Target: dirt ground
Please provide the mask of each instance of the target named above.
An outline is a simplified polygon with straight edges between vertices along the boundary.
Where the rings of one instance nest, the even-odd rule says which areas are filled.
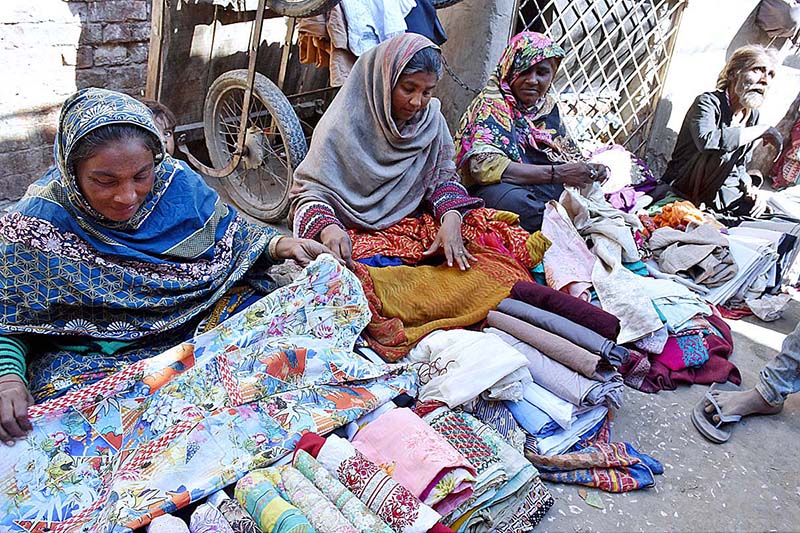
[[[695,385],[652,395],[625,388],[625,401],[612,424],[612,440],[631,442],[638,450],[652,455],[664,464],[665,470],[653,488],[624,494],[611,494],[593,489],[585,490],[597,493],[606,508],[600,509],[590,506],[580,497],[577,486],[547,483],[557,501],[537,530],[550,532],[631,531],[690,531],[694,532],[741,531],[800,531],[800,455],[796,452],[800,437],[800,395],[790,396],[782,413],[775,416],[744,419],[734,430],[731,440],[722,446],[705,441],[689,420],[691,411],[707,390],[707,386]],[[800,302],[792,300],[782,319],[771,323],[764,323],[753,317],[731,322],[735,349],[732,360],[740,369],[744,388],[756,383],[759,369],[779,351],[783,337],[794,329],[800,315]]]

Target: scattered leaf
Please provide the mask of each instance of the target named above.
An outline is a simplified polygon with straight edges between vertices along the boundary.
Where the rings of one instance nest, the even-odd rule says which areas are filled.
[[[598,509],[606,509],[600,497],[596,492],[591,492],[593,493],[588,493],[585,499],[586,503],[591,506]]]

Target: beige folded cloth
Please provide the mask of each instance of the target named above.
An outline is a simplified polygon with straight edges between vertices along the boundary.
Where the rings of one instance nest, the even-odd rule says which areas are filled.
[[[600,381],[609,381],[616,373],[614,369],[601,364],[602,358],[598,355],[592,353],[559,336],[531,324],[497,311],[489,311],[487,319],[487,325],[502,330],[540,351],[544,354],[588,378]]]
[[[738,270],[731,254],[728,239],[714,227],[704,224],[685,232],[669,227],[660,228],[653,233],[649,242],[652,251],[661,271],[670,274],[680,274],[691,277],[695,282],[711,288],[720,286],[734,277]]]

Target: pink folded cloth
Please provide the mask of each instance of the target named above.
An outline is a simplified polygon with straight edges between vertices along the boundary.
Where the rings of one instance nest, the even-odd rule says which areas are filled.
[[[452,445],[409,409],[400,408],[386,412],[357,433],[352,442],[353,446],[371,461],[377,464],[402,485],[426,504],[444,517],[472,496],[476,473],[475,468]]]

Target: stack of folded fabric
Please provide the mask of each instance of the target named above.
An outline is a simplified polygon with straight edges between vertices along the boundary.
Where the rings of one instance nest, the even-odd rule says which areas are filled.
[[[445,517],[473,495],[476,472],[474,467],[445,439],[439,435],[408,408],[391,409],[371,422],[356,434],[351,443],[371,461],[390,472],[392,477],[408,489],[424,503]]]
[[[527,368],[527,358],[495,336],[486,333],[457,329],[444,331],[440,330],[427,335],[402,361],[411,365],[419,375],[420,386],[418,397],[420,401],[438,401],[454,408],[473,400],[483,394],[487,399],[504,400],[516,400],[522,397],[524,385],[531,382],[531,376]],[[493,354],[489,359],[485,354]]]
[[[659,269],[664,273],[684,275],[690,278],[696,283],[709,288],[719,287],[737,274],[737,267],[731,255],[728,240],[719,230],[706,223],[684,232],[668,227],[659,228],[650,236],[649,245]]]
[[[744,221],[733,231],[738,234],[743,231],[767,231],[766,235],[772,236],[776,233],[780,234],[778,242],[778,252],[780,256],[779,266],[780,270],[780,281],[783,286],[793,287],[797,285],[800,278],[800,235],[800,223],[793,220],[783,220],[776,218],[771,220],[764,220]],[[749,236],[758,236],[762,233],[753,234]]]
[[[251,471],[236,484],[236,498],[253,517],[263,531],[283,532],[302,531],[316,531],[320,533],[383,531],[410,533],[445,533],[451,530],[440,523],[441,516],[362,454],[347,441],[334,435],[325,439],[309,432],[301,439],[296,448],[292,466],[273,467]]]
[[[622,399],[622,378],[615,368],[629,359],[629,351],[593,330],[564,316],[519,300],[505,299],[498,306],[498,310],[488,313],[486,332],[492,333],[525,356],[532,381],[525,386],[521,400],[504,402],[518,424],[539,442],[537,452],[550,453],[564,453],[608,414],[608,406],[619,407]],[[594,315],[603,332],[615,334],[620,326],[611,316],[581,300],[548,288],[529,283],[518,283],[512,291],[512,296],[522,296],[541,305],[550,305],[556,310],[576,306],[589,313],[566,313],[588,323]]]
[[[757,298],[766,288],[766,280],[769,272],[776,264],[778,259],[777,246],[774,240],[745,235],[737,235],[733,230],[729,237],[730,250],[738,269],[736,275],[726,283],[710,291],[705,297],[709,302],[715,305],[723,304],[734,298],[744,301],[748,298]],[[760,285],[759,280],[764,280]]]
[[[530,531],[537,525],[555,501],[541,481],[538,471],[519,451],[515,449],[496,431],[467,413],[442,407],[427,414],[423,419],[456,447],[462,447],[463,443],[471,443],[463,447],[478,471],[478,481],[486,480],[481,485],[477,482],[474,496],[449,515],[444,521],[458,531],[484,531],[511,532]]]
[[[309,433],[300,440],[290,465],[253,470],[236,485],[236,497],[264,531],[301,531],[303,527],[320,532],[415,532],[480,531],[515,532],[532,530],[552,505],[553,498],[544,486],[535,467],[499,433],[467,413],[441,406],[426,413],[423,419],[407,408],[390,409],[362,427],[350,442],[334,434],[325,438]]]
[[[518,442],[520,432],[525,436],[524,448],[526,456],[543,458],[541,464],[548,468],[548,480],[576,483],[596,478],[607,479],[609,475],[625,476],[628,471],[635,471],[638,481],[623,483],[621,490],[632,490],[653,485],[652,475],[660,472],[658,462],[648,457],[644,463],[632,457],[641,456],[627,443],[609,443],[596,436],[607,420],[609,407],[618,408],[622,401],[623,378],[616,369],[630,361],[631,351],[613,341],[620,331],[620,323],[614,316],[591,304],[568,294],[534,283],[518,282],[511,291],[512,298],[505,299],[488,316],[484,333],[498,338],[505,346],[495,344],[491,358],[476,358],[489,367],[484,381],[472,385],[472,391],[459,397],[477,418],[504,436],[506,442]],[[492,373],[493,366],[506,359],[504,374],[516,372],[517,353],[523,356],[531,381],[521,380],[522,396],[498,402],[484,394],[469,402],[466,397],[475,397],[478,389],[487,387],[502,374]],[[597,454],[612,454],[615,449],[626,451],[628,459],[615,462],[607,457],[598,460]],[[421,377],[420,398],[425,396],[426,377]],[[597,483],[598,488],[613,490],[611,486]],[[584,452],[590,443],[597,452]],[[477,493],[482,481],[478,470]],[[573,459],[573,452],[581,456]]]

